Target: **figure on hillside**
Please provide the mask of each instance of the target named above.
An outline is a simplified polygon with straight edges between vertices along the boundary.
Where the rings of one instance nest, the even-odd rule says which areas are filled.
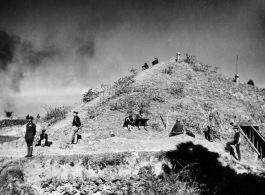
[[[213,116],[211,113],[209,116],[209,123],[207,127],[207,132],[206,130],[205,136],[208,141],[213,142],[213,133],[215,126]]]
[[[48,135],[45,133],[46,129],[43,129],[41,135],[40,133],[40,138],[38,142],[35,146],[42,146],[42,147],[46,146],[50,146],[50,143],[48,141]]]
[[[72,127],[68,142],[69,144],[76,143],[77,143],[77,132],[80,128],[81,126],[81,122],[79,117],[78,116],[78,112],[74,111],[73,114],[74,112],[74,119],[73,117]]]
[[[27,155],[24,157],[32,157],[33,147],[33,143],[36,132],[36,126],[33,122],[33,117],[31,116],[29,117],[28,118],[29,122],[28,123],[26,126],[25,140],[27,144],[28,149],[27,151]]]
[[[142,70],[145,70],[149,68],[148,64],[146,63],[144,63],[143,67],[142,65]]]
[[[152,63],[153,66],[159,63],[158,60],[157,56],[154,61]]]
[[[132,116],[133,115],[128,115],[130,116],[125,118],[123,127],[128,129],[130,131],[131,130],[133,125],[134,125],[134,120]]]
[[[173,127],[169,135],[169,137],[170,137],[182,134],[184,133],[184,128],[182,124],[181,125],[181,120],[180,119],[176,119],[176,122]]]
[[[149,119],[144,118],[143,113],[142,109],[141,111],[140,109],[139,114],[137,114],[135,120],[135,124],[138,128],[140,131],[141,126],[144,126],[144,128],[147,132],[146,125],[147,127],[147,122]]]
[[[236,149],[238,160],[239,162],[241,159],[241,155],[240,146],[241,140],[240,136],[240,132],[238,128],[239,127],[234,126],[233,128],[235,131],[234,137],[234,141],[233,141],[232,145],[234,145]]]
[[[40,119],[40,115],[38,113],[36,118],[39,119]]]

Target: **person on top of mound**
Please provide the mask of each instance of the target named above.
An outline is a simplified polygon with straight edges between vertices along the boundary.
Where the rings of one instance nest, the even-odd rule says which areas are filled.
[[[181,120],[180,119],[176,119],[176,122],[173,127],[169,135],[169,137],[176,136],[177,135],[184,134],[184,128],[182,124],[181,125]]]
[[[148,64],[146,63],[144,63],[143,67],[142,65],[142,70],[145,70],[149,68]]]
[[[158,60],[157,56],[154,61],[152,63],[153,66],[159,63]]]
[[[28,118],[29,121],[27,125],[26,126],[25,140],[27,144],[28,149],[27,151],[27,155],[24,157],[32,157],[33,149],[33,143],[36,132],[36,126],[33,122],[33,118],[34,117],[30,116]]]
[[[133,125],[134,125],[134,120],[132,116],[133,115],[128,115],[130,116],[125,118],[123,127],[128,129],[130,131],[131,130]]]

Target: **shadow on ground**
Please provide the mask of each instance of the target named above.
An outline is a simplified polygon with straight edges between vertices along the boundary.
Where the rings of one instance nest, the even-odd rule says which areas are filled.
[[[4,136],[0,135],[0,144],[7,142],[11,142],[19,139],[21,137],[8,136]]]
[[[231,195],[240,195],[244,194],[248,195],[250,194],[261,195],[265,195],[265,178],[257,175],[247,173],[241,174],[237,174],[234,170],[227,166],[225,167],[220,164],[218,160],[219,154],[210,151],[206,148],[200,145],[195,145],[191,142],[186,142],[188,143],[183,143],[176,146],[176,150],[170,151],[166,153],[166,158],[172,163],[173,167],[171,169],[164,165],[164,172],[178,172],[182,170],[188,166],[186,165],[193,164],[190,168],[191,172],[191,176],[200,186],[203,190],[203,194]]]

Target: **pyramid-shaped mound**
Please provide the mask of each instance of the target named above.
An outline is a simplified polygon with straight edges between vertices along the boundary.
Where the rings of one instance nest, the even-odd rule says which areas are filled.
[[[243,82],[236,84],[233,79],[217,73],[217,67],[213,71],[206,65],[195,60],[185,59],[176,62],[175,57],[169,60],[158,64],[138,73],[132,70],[130,75],[120,79],[112,85],[102,85],[100,89],[91,89],[88,93],[84,95],[84,102],[74,105],[65,120],[51,126],[49,132],[53,138],[59,141],[65,140],[71,127],[72,113],[70,113],[74,110],[78,111],[82,122],[82,128],[80,132],[83,136],[83,140],[100,140],[108,137],[111,130],[118,136],[131,139],[155,139],[167,137],[174,123],[176,118],[181,118],[187,129],[196,134],[202,135],[204,130],[207,126],[209,113],[213,114],[219,132],[224,135],[231,134],[231,127],[230,123],[233,121],[254,121],[260,123],[264,121],[264,90],[255,86],[249,85]],[[125,117],[131,114],[135,117],[139,110],[143,111],[145,116],[149,118],[147,131],[134,129],[132,132],[123,129],[123,122]]]

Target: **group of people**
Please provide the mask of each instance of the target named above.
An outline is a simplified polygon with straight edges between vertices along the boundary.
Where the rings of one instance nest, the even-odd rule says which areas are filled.
[[[26,157],[32,157],[33,149],[33,144],[36,133],[36,126],[33,122],[33,116],[28,116],[28,123],[26,126],[25,140],[27,144],[27,153]],[[123,127],[131,131],[135,125],[140,130],[142,126],[146,129],[148,119],[143,116],[143,112],[141,109],[134,119],[132,114],[125,118]],[[77,111],[72,112],[74,115],[72,123],[72,128],[69,136],[68,143],[69,144],[77,143],[78,137],[77,133],[81,126],[81,122]],[[240,143],[241,141],[239,128],[236,126],[234,126],[235,133],[234,137],[234,141],[229,143],[229,146],[234,145],[236,149],[239,162],[241,160]],[[215,124],[212,113],[209,116],[209,123],[207,127],[207,131],[205,133],[205,137],[208,141],[213,142],[213,133],[215,130]],[[169,137],[178,135],[183,134],[188,132],[184,127],[179,118],[178,118],[171,131]],[[50,142],[48,142],[48,135],[44,132],[46,131],[45,127],[40,135],[39,142],[34,146],[50,146]],[[232,154],[232,147],[230,147],[230,151]]]
[[[33,119],[35,119],[31,116],[27,116],[28,122],[26,126],[25,140],[27,145],[27,155],[24,157],[32,157],[33,149],[33,145],[36,133],[36,126],[33,122]],[[74,116],[72,124],[72,127],[68,141],[69,144],[76,143],[77,143],[78,136],[77,133],[81,126],[81,122],[79,117],[78,116],[78,112],[74,111]],[[48,134],[46,133],[46,129],[44,128],[39,136],[39,140],[38,143],[34,146],[43,146],[41,147],[48,146],[49,146],[53,143],[48,141]],[[37,117],[38,119],[40,118],[38,117]]]
[[[142,70],[145,70],[149,68],[149,65],[145,62],[143,66],[142,65]],[[153,66],[159,63],[157,56],[153,62],[152,60],[152,64]]]
[[[241,156],[240,145],[241,141],[239,128],[237,126],[233,126],[233,128],[235,132],[234,136],[234,140],[232,142],[228,142],[230,152],[233,156],[234,152],[232,145],[233,146],[234,146],[237,153],[237,160],[241,161]],[[169,135],[169,137],[170,137],[186,133],[187,134],[193,137],[196,137],[192,133],[185,129],[183,124],[182,124],[180,119],[177,119]],[[212,114],[210,114],[209,117],[209,124],[207,125],[207,129],[205,132],[205,137],[208,141],[213,142],[214,138],[214,132],[216,127],[215,124],[214,119]]]
[[[143,111],[139,111],[139,114],[136,115],[135,119],[133,119],[132,115],[129,115],[129,116],[125,118],[123,127],[129,130],[129,131],[132,130],[133,126],[137,126],[140,131],[142,125],[147,132],[146,125],[147,127],[147,121],[150,119],[145,118],[143,115]]]
[[[230,152],[231,154],[235,153],[233,151],[232,145],[233,146],[236,148],[237,155],[237,158],[240,162],[241,158],[241,156],[240,145],[241,141],[239,128],[237,126],[233,126],[233,130],[235,131],[234,138],[234,140],[233,141],[228,143]],[[208,141],[213,142],[214,138],[214,132],[216,127],[215,124],[214,119],[212,114],[210,114],[209,117],[209,123],[205,132],[205,137]]]

